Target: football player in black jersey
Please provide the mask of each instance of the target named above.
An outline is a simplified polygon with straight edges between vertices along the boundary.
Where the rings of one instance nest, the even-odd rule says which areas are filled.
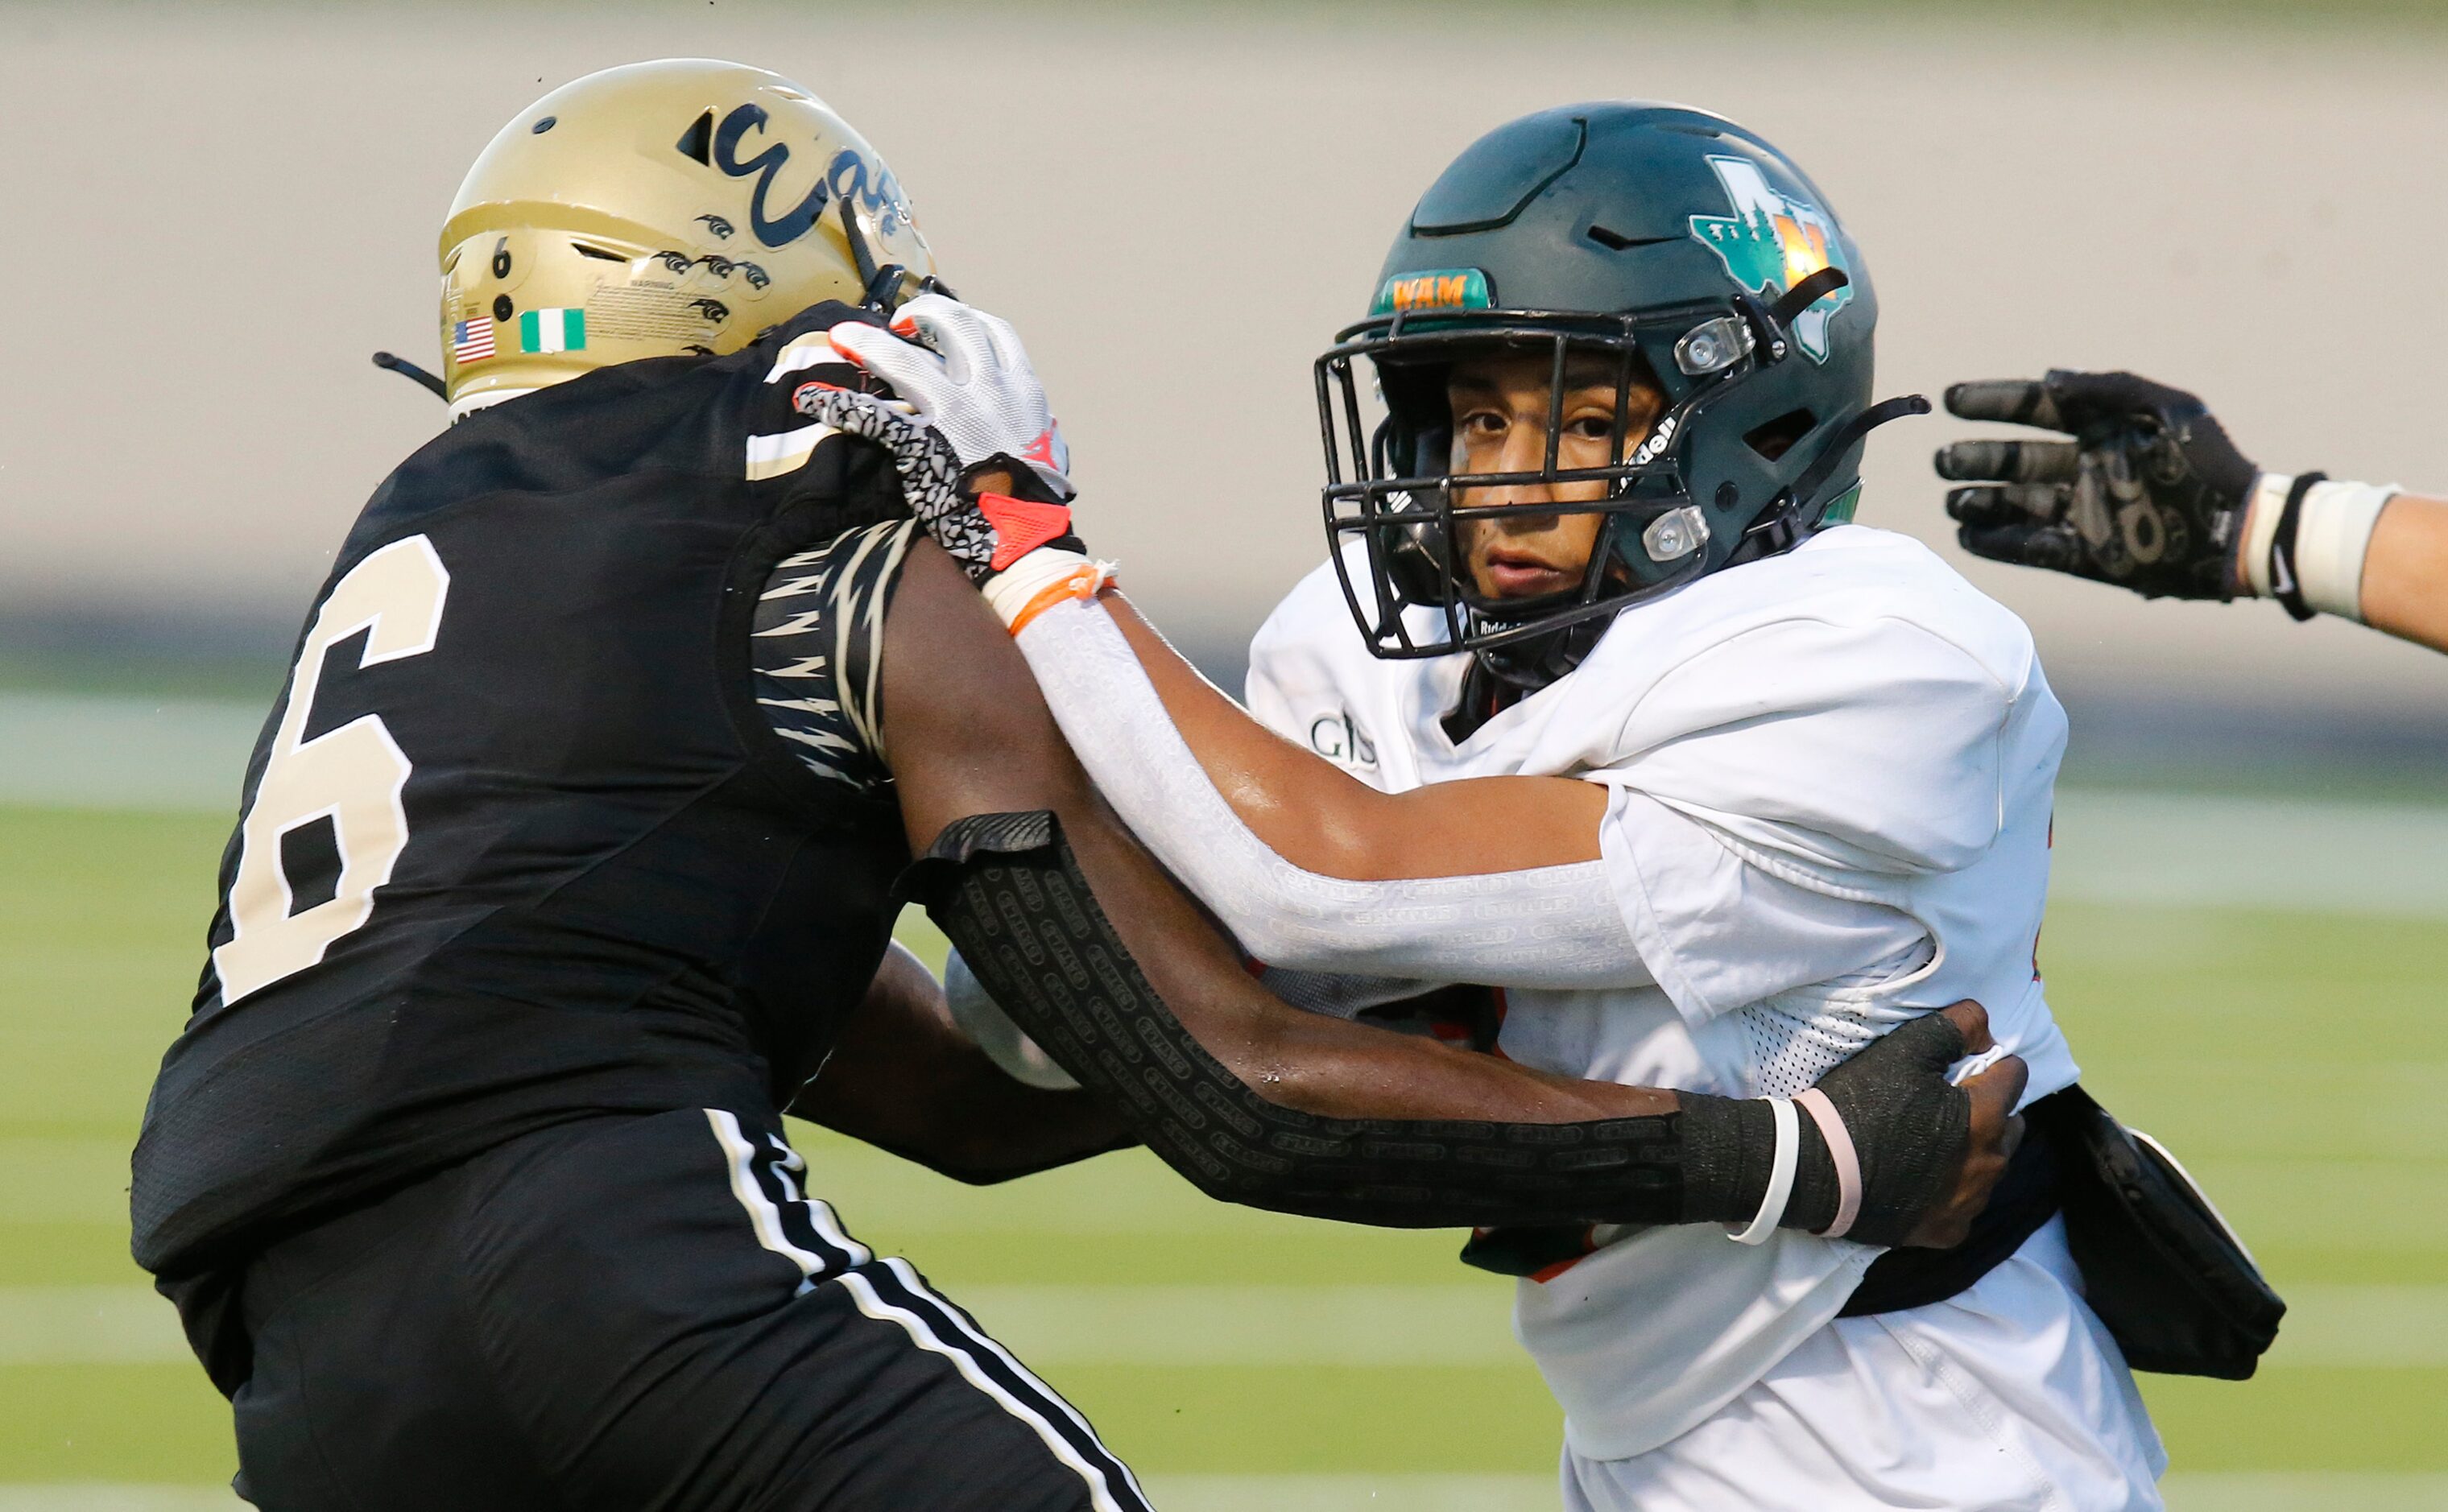
[[[866,382],[826,335],[914,291],[932,267],[898,184],[872,149],[802,89],[737,65],[670,61],[605,71],[551,93],[503,129],[470,172],[442,237],[445,390],[454,424],[384,481],[343,543],[251,763],[192,1017],[163,1061],[133,1162],[134,1243],[236,1413],[241,1493],[266,1509],[1141,1508],[1145,1497],[1083,1420],[909,1267],[851,1238],[782,1134],[785,1108],[971,1180],[998,1180],[1141,1139],[1212,1195],[1291,1211],[1400,1225],[1589,1220],[1826,1225],[1841,1201],[1921,1242],[1960,1235],[2005,1163],[2018,1066],[1951,1088],[1942,1069],[1987,1036],[1972,1005],[1884,1042],[1826,1082],[1850,1147],[1772,1119],[1764,1104],[1581,1082],[1286,1007],[1103,809],[1070,756],[1002,627],[912,517],[894,458],[808,418],[812,392]],[[1025,1088],[949,1026],[937,986],[889,936],[904,896],[923,899],[1090,1092]],[[1017,534],[1060,528],[1063,456],[1049,424],[957,486]]]

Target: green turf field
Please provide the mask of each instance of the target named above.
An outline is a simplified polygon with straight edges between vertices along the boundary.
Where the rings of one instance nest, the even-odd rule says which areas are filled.
[[[2043,950],[2054,999],[2102,1101],[2176,1145],[2253,1243],[2298,1314],[2259,1381],[2237,1385],[2145,1378],[2178,1470],[2199,1474],[2193,1505],[2304,1506],[2356,1483],[2438,1498],[2448,1477],[2362,1482],[2252,1472],[2448,1472],[2448,1107],[2437,1089],[2448,1076],[2448,928],[2433,922],[2125,906],[2059,906]],[[867,1241],[906,1254],[1070,1395],[1174,1505],[1359,1506],[1537,1506],[1557,1448],[1557,1413],[1506,1333],[1507,1284],[1453,1264],[1454,1235],[1375,1233],[1208,1204],[1139,1153],[1000,1188],[976,1191],[802,1128],[813,1185]],[[124,1162],[156,1056],[179,1024],[196,967],[223,819],[0,807],[0,1510],[151,1505],[42,1484],[210,1485],[233,1468],[223,1410],[124,1254]],[[911,943],[941,950],[922,923]]]

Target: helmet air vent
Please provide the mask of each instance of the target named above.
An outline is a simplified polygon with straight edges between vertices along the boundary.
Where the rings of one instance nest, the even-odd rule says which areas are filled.
[[[582,257],[602,260],[625,263],[628,259],[624,255],[616,251],[580,241],[573,241],[570,246]]]
[[[711,165],[711,144],[714,126],[714,112],[708,108],[682,134],[675,144],[676,150],[702,165]]]
[[[1776,462],[1818,424],[1812,411],[1795,408],[1745,433],[1743,438],[1747,446],[1768,462]]]
[[[1679,237],[1634,237],[1623,234],[1602,225],[1593,223],[1585,228],[1584,235],[1590,240],[1611,251],[1625,251],[1639,247],[1679,240]]]

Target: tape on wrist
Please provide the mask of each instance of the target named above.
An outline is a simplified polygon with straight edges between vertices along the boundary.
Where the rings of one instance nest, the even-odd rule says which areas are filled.
[[[1863,1193],[1863,1177],[1858,1154],[1839,1112],[1825,1092],[1813,1086],[1799,1093],[1794,1101],[1809,1113],[1821,1132],[1836,1172],[1839,1194],[1837,1214],[1821,1235],[1829,1238],[1844,1237],[1859,1215]]]
[[[2268,552],[2270,593],[2295,621],[2301,622],[2312,619],[2317,611],[2304,599],[2298,558],[2298,541],[2305,499],[2313,487],[2325,479],[2324,474],[2314,472],[2298,475],[2291,482],[2274,529]]]
[[[2270,547],[2294,480],[2291,476],[2266,472],[2257,474],[2248,496],[2247,531],[2238,552],[2239,577],[2244,592],[2257,597],[2270,597]]]
[[[2321,481],[2305,493],[2295,537],[2294,563],[2303,600],[2309,609],[2362,622],[2361,597],[2363,570],[2372,536],[2381,511],[2399,490],[2397,485],[2378,486],[2355,482]]]
[[[1031,621],[1058,603],[1091,600],[1103,585],[1113,580],[1115,563],[1095,561],[1079,552],[1055,548],[1042,548],[1030,552],[984,585],[983,592],[986,602],[1012,635],[1017,636]]]
[[[1750,1245],[1762,1244],[1778,1228],[1792,1192],[1799,1158],[1800,1138],[1798,1120],[1792,1101],[1783,1099],[1769,1099],[1769,1106],[1776,1136],[1769,1180],[1759,1211],[1747,1228],[1731,1235],[1736,1242]]]

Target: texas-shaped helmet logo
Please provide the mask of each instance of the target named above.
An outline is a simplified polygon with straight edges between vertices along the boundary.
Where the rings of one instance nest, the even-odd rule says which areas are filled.
[[[1800,280],[1830,265],[1851,275],[1830,218],[1819,207],[1783,193],[1768,182],[1757,163],[1744,157],[1712,156],[1707,160],[1723,185],[1734,213],[1731,217],[1691,216],[1691,235],[1717,255],[1737,283],[1771,301]],[[1828,353],[1828,324],[1835,313],[1852,301],[1853,290],[1849,285],[1819,298],[1795,317],[1790,328],[1797,346],[1815,362],[1825,362]]]

